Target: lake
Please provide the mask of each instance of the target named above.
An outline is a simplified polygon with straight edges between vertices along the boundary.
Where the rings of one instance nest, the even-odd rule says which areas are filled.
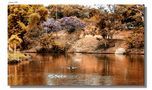
[[[38,54],[34,53],[27,53],[32,56],[31,57],[30,61],[24,61],[18,64],[14,65],[8,65],[8,84],[11,86],[48,86],[52,85],[69,86],[121,86],[144,86],[144,55],[125,55],[105,54],[83,54],[79,53],[63,55]]]

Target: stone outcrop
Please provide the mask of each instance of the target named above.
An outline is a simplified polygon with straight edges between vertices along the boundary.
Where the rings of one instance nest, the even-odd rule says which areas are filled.
[[[100,44],[104,44],[104,42],[97,40],[97,38],[91,35],[88,35],[83,38],[76,41],[71,47],[68,51],[69,52],[83,52],[90,53],[97,52],[97,49]]]
[[[118,48],[117,50],[116,48],[115,54],[126,54],[126,49],[124,48]]]

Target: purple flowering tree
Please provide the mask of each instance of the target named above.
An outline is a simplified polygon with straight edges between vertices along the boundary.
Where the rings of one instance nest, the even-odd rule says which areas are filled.
[[[84,28],[86,26],[85,23],[76,17],[63,17],[63,18],[56,20],[52,19],[54,18],[49,19],[45,22],[42,24],[44,28],[45,32],[49,33],[51,32],[55,32],[65,29],[63,30],[67,30],[69,32],[75,32],[73,31],[78,30]]]
[[[83,22],[79,19],[76,17],[71,17],[73,16],[69,17],[64,17],[59,20],[61,24],[62,28],[68,30],[68,32],[75,32],[73,31],[78,30],[84,28],[86,26],[84,22]]]
[[[55,20],[52,18],[50,19],[49,19],[45,22],[42,24],[46,33],[55,32],[62,30],[61,23],[59,21]]]

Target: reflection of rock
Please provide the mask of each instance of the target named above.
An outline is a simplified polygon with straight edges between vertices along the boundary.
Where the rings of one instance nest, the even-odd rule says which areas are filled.
[[[72,58],[72,62],[73,60],[76,64],[77,63],[82,61],[82,56],[84,56],[80,53],[75,53],[75,54]]]
[[[116,59],[119,60],[126,60],[127,59],[125,55],[119,54],[115,54]]]
[[[82,59],[80,58],[76,58],[72,60],[74,60],[74,62],[81,62]]]
[[[123,48],[118,48],[117,50],[116,48],[115,54],[126,54],[126,50]]]

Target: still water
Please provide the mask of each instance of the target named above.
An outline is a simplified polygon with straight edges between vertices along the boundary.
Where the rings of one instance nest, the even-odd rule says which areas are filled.
[[[105,54],[80,54],[80,53],[64,55],[56,56],[51,55],[47,54],[40,55],[40,54],[31,53],[31,60],[29,61],[24,61],[16,65],[8,65],[8,84],[11,86],[17,85],[18,86],[40,86],[57,85],[61,85],[61,86],[65,85],[67,86],[72,85],[81,86],[88,85],[107,86],[125,86],[129,85],[138,86],[143,86],[144,84],[144,55],[131,55],[127,56],[123,55]]]

